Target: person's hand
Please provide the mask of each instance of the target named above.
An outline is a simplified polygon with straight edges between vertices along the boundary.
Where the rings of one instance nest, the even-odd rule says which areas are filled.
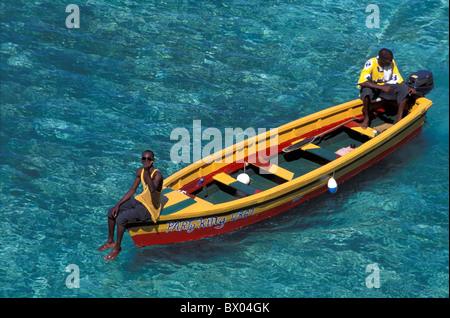
[[[380,89],[386,93],[388,93],[388,94],[392,92],[393,90],[393,88],[389,86],[383,85]]]
[[[416,94],[416,90],[414,88],[410,88],[408,89],[409,95],[411,95]]]
[[[119,210],[119,206],[116,205],[113,209],[112,211],[112,215],[115,219],[117,217]]]

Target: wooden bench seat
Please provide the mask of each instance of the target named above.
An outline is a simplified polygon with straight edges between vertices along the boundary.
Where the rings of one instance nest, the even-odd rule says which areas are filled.
[[[368,127],[365,129],[362,128],[359,123],[353,122],[351,122],[343,126],[363,135],[367,136],[370,138],[372,138],[376,136],[379,132],[376,130],[370,127]]]
[[[253,195],[253,194],[261,192],[261,191],[243,183],[230,176],[223,172],[213,176],[213,180],[214,180],[221,183],[226,185],[238,191],[240,191],[248,195]]]
[[[268,172],[269,173],[273,174],[285,180],[289,181],[293,179],[294,175],[294,173],[279,166],[275,164],[269,162],[259,157],[256,163],[250,163],[253,165]]]

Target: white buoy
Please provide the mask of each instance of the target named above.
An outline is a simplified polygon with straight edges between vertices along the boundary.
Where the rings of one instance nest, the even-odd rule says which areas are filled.
[[[337,184],[336,180],[332,177],[330,177],[330,179],[328,181],[328,187],[330,192],[332,193],[336,193],[338,185]]]
[[[250,178],[246,173],[242,173],[238,175],[237,178],[238,181],[247,185],[250,183]]]

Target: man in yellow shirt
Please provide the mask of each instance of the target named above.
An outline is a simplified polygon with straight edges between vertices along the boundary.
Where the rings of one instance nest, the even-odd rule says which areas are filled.
[[[112,260],[117,257],[121,250],[121,242],[125,231],[125,227],[128,222],[133,222],[142,221],[146,222],[152,221],[156,223],[162,210],[161,201],[161,194],[163,182],[163,177],[160,171],[153,166],[154,160],[154,155],[152,151],[147,150],[142,153],[142,161],[143,167],[139,168],[136,173],[134,182],[131,188],[119,202],[112,208],[108,212],[108,241],[96,250],[101,251],[111,248],[114,248],[105,258],[105,260]],[[141,182],[143,185],[143,193],[132,198]],[[114,241],[114,232],[117,223],[117,242]]]
[[[378,57],[368,60],[365,64],[364,68],[361,72],[357,87],[361,87],[361,92],[360,97],[363,101],[363,111],[364,119],[360,126],[365,129],[369,126],[370,119],[369,108],[371,104],[376,101],[379,97],[385,100],[396,101],[398,105],[397,122],[402,119],[408,96],[417,92],[412,88],[409,88],[404,82],[398,70],[393,57],[393,53],[389,50],[384,48],[379,51]]]

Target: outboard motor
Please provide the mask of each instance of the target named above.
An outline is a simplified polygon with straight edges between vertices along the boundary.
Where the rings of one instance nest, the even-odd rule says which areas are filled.
[[[422,70],[414,73],[410,75],[406,83],[410,88],[414,88],[416,91],[416,97],[423,97],[431,91],[434,87],[433,79],[433,75],[432,72],[426,70]]]

